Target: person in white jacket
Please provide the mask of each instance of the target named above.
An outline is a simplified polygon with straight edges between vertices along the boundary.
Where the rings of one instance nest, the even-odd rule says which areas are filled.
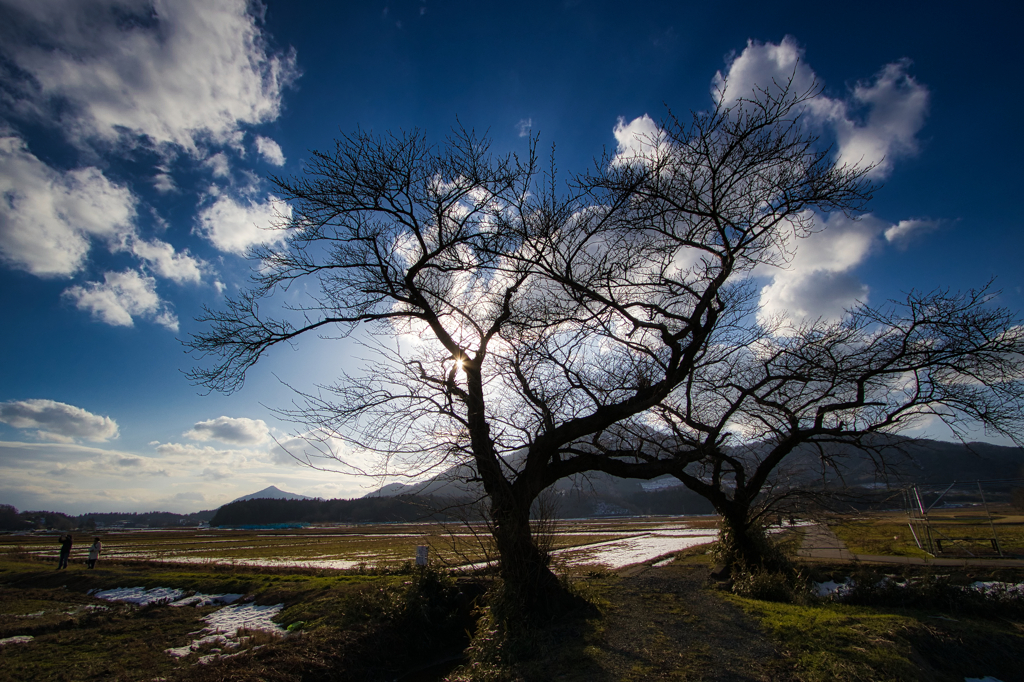
[[[93,569],[97,561],[102,550],[102,545],[99,537],[95,537],[94,542],[89,549],[87,565],[88,569]]]

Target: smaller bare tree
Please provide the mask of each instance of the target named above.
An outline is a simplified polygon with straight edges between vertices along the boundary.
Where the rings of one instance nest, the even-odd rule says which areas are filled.
[[[687,465],[682,459],[675,477],[710,501],[723,518],[725,535],[735,560],[752,567],[765,562],[764,520],[776,504],[812,493],[808,488],[779,479],[786,465],[798,453],[813,452],[822,472],[840,474],[845,458],[867,457],[882,475],[896,462],[904,432],[932,421],[944,423],[962,441],[977,427],[1020,444],[1024,441],[1024,330],[1008,310],[990,306],[996,295],[987,289],[962,293],[911,293],[905,301],[878,308],[860,306],[838,322],[815,322],[787,333],[775,328],[736,354],[703,381],[689,384],[655,409],[660,425],[678,441],[703,450],[701,462]]]

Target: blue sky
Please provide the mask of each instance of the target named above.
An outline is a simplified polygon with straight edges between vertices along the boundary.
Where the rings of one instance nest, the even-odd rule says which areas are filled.
[[[181,374],[194,364],[179,341],[198,329],[193,317],[246,284],[245,248],[275,235],[258,229],[283,209],[268,194],[267,174],[299,174],[310,149],[327,148],[341,131],[420,129],[439,142],[456,122],[490,134],[498,151],[522,151],[530,132],[555,145],[561,172],[584,171],[600,153],[624,148],[668,112],[707,108],[716,79],[726,77],[733,93],[789,73],[825,88],[806,117],[840,157],[854,163],[875,162],[874,178],[882,185],[866,216],[856,223],[833,217],[803,245],[787,271],[760,272],[763,309],[798,316],[834,316],[859,299],[878,304],[911,288],[976,287],[995,277],[1001,306],[1024,309],[1020,183],[1019,11],[994,3],[938,3],[919,13],[908,3],[864,3],[827,9],[820,3],[609,3],[577,1],[509,4],[425,1],[252,4],[228,0],[0,0],[0,316],[0,501],[25,509],[92,511],[210,508],[268,485],[322,497],[362,495],[375,482],[302,468],[280,450],[295,430],[273,415],[293,399],[283,380],[301,389],[334,379],[357,352],[347,343],[304,339],[295,351],[277,349],[250,374],[244,389],[232,395],[203,395]]]

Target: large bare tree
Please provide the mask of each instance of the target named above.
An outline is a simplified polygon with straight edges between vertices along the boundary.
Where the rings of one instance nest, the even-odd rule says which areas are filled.
[[[636,140],[635,153],[603,157],[591,172],[559,190],[552,171],[540,173],[533,144],[524,157],[491,155],[488,142],[460,129],[436,148],[421,133],[377,136],[363,131],[341,138],[330,152],[314,152],[303,177],[271,179],[294,212],[277,227],[288,234],[285,248],[256,250],[252,289],[202,318],[209,326],[191,340],[191,347],[213,361],[194,371],[193,379],[215,390],[237,390],[248,370],[273,347],[310,334],[345,336],[362,327],[361,342],[377,354],[363,371],[343,374],[336,383],[303,393],[306,402],[291,415],[314,427],[307,438],[327,455],[345,459],[331,444],[340,438],[352,452],[377,454],[383,472],[413,473],[463,464],[485,488],[504,583],[534,600],[558,590],[557,581],[530,532],[530,506],[542,490],[561,478],[597,469],[623,477],[652,478],[703,458],[715,440],[679,440],[674,448],[645,430],[659,408],[697,379],[728,365],[738,349],[762,334],[751,326],[749,272],[760,264],[784,264],[813,224],[813,211],[856,213],[873,191],[862,170],[838,165],[801,123],[801,108],[816,94],[775,87],[729,106],[719,104],[681,121],[669,117],[657,135]],[[309,301],[276,306],[284,289],[304,292]]]

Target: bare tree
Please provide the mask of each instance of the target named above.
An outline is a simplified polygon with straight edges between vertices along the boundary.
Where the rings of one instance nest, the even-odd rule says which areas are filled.
[[[557,189],[554,170],[539,172],[533,143],[525,158],[492,156],[486,141],[460,129],[439,148],[429,145],[422,133],[378,136],[362,132],[340,139],[331,153],[314,153],[303,178],[271,178],[294,212],[278,227],[288,233],[286,248],[257,250],[253,287],[219,311],[206,311],[208,330],[191,338],[191,347],[214,362],[193,372],[193,380],[222,392],[239,388],[247,370],[273,347],[311,333],[344,336],[363,326],[362,342],[377,355],[365,369],[304,395],[304,403],[290,415],[312,429],[307,438],[321,453],[352,465],[346,452],[377,453],[380,473],[419,474],[434,468],[463,464],[488,495],[492,530],[505,584],[538,603],[560,588],[530,530],[530,507],[542,490],[563,477],[598,470],[624,477],[653,478],[707,456],[706,442],[680,440],[674,446],[644,430],[655,409],[700,376],[719,371],[751,337],[748,274],[757,264],[783,263],[812,225],[810,211],[858,212],[872,191],[861,170],[837,165],[800,123],[800,111],[815,92],[795,93],[783,87],[663,125],[663,135],[637,141],[637,154],[603,158],[592,174],[575,179],[567,196]],[[267,312],[288,288],[306,291],[309,301]]]
[[[734,560],[747,566],[762,566],[768,557],[764,533],[764,518],[781,502],[815,494],[806,477],[795,480],[785,464],[798,460],[805,467],[812,452],[823,474],[840,473],[846,459],[869,457],[880,472],[894,464],[901,450],[901,433],[930,419],[944,423],[963,441],[975,427],[1022,444],[1024,432],[1024,331],[1010,311],[991,306],[994,293],[984,289],[965,293],[911,293],[904,301],[877,308],[861,306],[836,323],[819,321],[794,329],[751,325],[750,343],[721,350],[717,362],[703,366],[652,411],[645,428],[658,435],[642,456],[650,461],[677,458],[675,476],[691,489],[707,498],[724,518],[724,541]],[[694,451],[703,453],[698,463],[691,460]]]

